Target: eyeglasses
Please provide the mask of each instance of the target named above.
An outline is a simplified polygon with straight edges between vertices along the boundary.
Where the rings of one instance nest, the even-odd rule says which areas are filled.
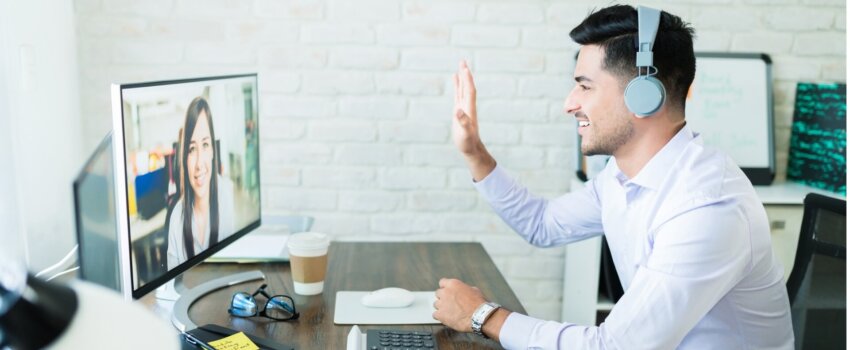
[[[270,296],[264,289],[268,286],[264,283],[257,291],[252,294],[242,292],[238,292],[233,295],[228,313],[234,316],[241,317],[263,316],[278,321],[284,321],[297,319],[300,315],[296,310],[294,301],[290,296],[284,295],[280,295]],[[267,300],[262,309],[258,311],[257,302],[254,298],[258,295],[263,295]]]

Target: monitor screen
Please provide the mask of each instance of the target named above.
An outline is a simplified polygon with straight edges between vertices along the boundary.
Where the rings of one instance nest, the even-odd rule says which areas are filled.
[[[76,226],[78,244],[79,278],[116,290],[121,291],[120,281],[121,271],[118,258],[118,239],[115,206],[115,193],[112,138],[110,133],[99,145],[84,166],[75,180],[73,186]]]
[[[113,108],[118,198],[119,248],[125,266],[130,266],[130,273],[122,281],[134,298],[138,298],[168,281],[258,226],[260,222],[259,150],[257,74],[118,85],[113,85]]]

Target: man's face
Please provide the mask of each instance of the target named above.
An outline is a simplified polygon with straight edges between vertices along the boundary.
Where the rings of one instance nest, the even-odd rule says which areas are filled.
[[[575,70],[574,77],[577,83],[566,99],[564,108],[567,114],[574,114],[576,119],[579,123],[578,131],[582,139],[581,145],[582,153],[586,155],[611,155],[630,140],[634,132],[634,128],[632,124],[632,115],[624,104],[624,83],[617,77],[602,68],[605,55],[604,49],[597,45],[583,45],[580,50]]]

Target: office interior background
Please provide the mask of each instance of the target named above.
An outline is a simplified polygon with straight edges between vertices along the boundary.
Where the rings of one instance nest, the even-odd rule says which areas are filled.
[[[575,121],[563,112],[563,100],[573,86],[572,73],[577,46],[567,35],[592,9],[607,6],[608,2],[581,1],[243,0],[34,0],[28,1],[0,0],[0,192],[0,246],[38,271],[61,259],[75,243],[71,182],[87,157],[112,127],[109,84],[252,72],[259,72],[262,191],[264,213],[314,215],[314,231],[329,232],[336,240],[381,241],[481,241],[531,316],[555,320],[560,319],[564,266],[564,248],[536,249],[520,240],[489,208],[473,188],[468,171],[450,139],[450,120],[453,103],[451,77],[460,59],[469,60],[476,78],[482,138],[501,165],[539,195],[554,197],[568,191],[575,172]],[[846,3],[842,0],[680,0],[639,2],[681,16],[695,26],[697,51],[765,52],[773,59],[777,180],[785,178],[796,82],[846,82]]]

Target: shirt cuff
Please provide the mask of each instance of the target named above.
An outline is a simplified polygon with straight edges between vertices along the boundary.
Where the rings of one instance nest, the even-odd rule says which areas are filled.
[[[540,320],[514,312],[512,312],[506,319],[499,333],[499,339],[502,346],[506,349],[527,349],[533,329],[536,327]]]
[[[512,187],[513,179],[506,171],[497,164],[495,168],[483,179],[477,182],[473,182],[473,184],[480,194],[484,196],[488,201],[492,202],[493,199],[497,199],[504,196]]]

